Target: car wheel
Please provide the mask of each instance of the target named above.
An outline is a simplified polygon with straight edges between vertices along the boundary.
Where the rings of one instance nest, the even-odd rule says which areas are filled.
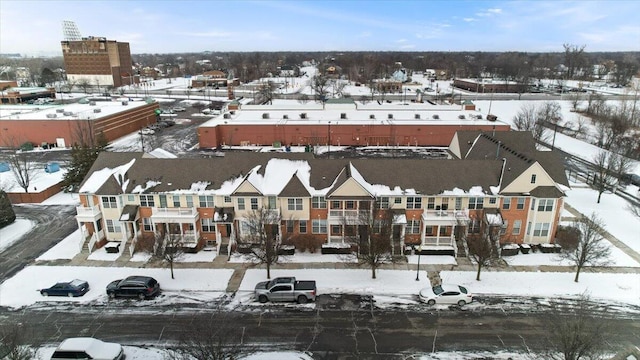
[[[111,292],[112,293],[108,293],[109,300],[110,299],[115,299],[115,293]]]
[[[73,297],[75,295],[71,292],[70,292],[66,295],[69,297]]]
[[[265,303],[269,300],[268,299],[266,295],[261,295],[258,297],[258,301],[261,303]]]
[[[433,299],[429,299],[431,300],[428,300],[427,304],[433,306],[431,305],[435,305],[436,301]]]
[[[308,300],[305,295],[301,295],[299,296],[298,296],[297,300],[298,304],[306,304]]]
[[[145,300],[146,297],[144,293],[139,293],[138,295],[138,299],[141,300]]]
[[[462,306],[466,305],[466,301],[464,300],[459,300],[457,304],[459,305],[457,306]]]
[[[48,295],[48,292],[44,291],[45,292],[41,292],[41,293],[44,297],[48,297],[49,293]]]

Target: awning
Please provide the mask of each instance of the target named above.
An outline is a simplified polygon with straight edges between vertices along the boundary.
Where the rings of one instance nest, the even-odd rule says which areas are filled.
[[[139,216],[138,210],[139,206],[137,205],[125,205],[120,216],[119,221],[130,222],[132,222],[138,220]]]

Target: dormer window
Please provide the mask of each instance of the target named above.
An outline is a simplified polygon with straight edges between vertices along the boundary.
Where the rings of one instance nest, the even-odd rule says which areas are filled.
[[[531,184],[535,184],[536,182],[536,178],[537,178],[536,174],[532,174],[531,177],[531,181],[530,179]]]

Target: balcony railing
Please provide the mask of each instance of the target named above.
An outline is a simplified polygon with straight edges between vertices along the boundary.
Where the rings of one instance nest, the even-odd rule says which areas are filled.
[[[77,213],[76,218],[77,218],[82,221],[82,220],[89,221],[98,220],[96,219],[100,218],[101,213],[100,210],[98,206],[87,207],[81,206],[77,206],[76,209]]]
[[[449,224],[450,223],[457,223],[461,221],[468,221],[469,217],[468,210],[427,210],[425,209],[422,215],[424,221],[435,223]]]
[[[196,220],[198,217],[198,211],[194,208],[152,208],[152,214],[151,219],[157,222],[176,220],[176,221],[185,220]]]
[[[455,240],[453,236],[449,236],[425,236],[422,242],[421,246],[426,246],[441,247],[448,246],[446,247],[455,246]]]
[[[329,218],[328,220],[332,223],[345,223],[351,225],[359,224],[368,222],[368,218],[370,215],[370,210],[348,210],[340,209],[338,210],[329,210]]]

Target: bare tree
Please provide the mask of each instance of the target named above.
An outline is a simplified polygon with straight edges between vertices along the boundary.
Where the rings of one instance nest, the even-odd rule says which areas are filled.
[[[538,122],[542,122],[544,124],[551,124],[556,125],[562,120],[561,107],[559,103],[554,101],[547,101],[540,105],[537,109],[536,114],[536,118]]]
[[[33,181],[37,178],[39,171],[38,165],[31,158],[28,153],[19,150],[8,155],[8,162],[17,184],[24,189],[25,193],[29,193],[29,187]]]
[[[305,104],[310,100],[308,95],[306,94],[301,94],[298,98],[298,102],[302,103],[300,104]]]
[[[594,178],[592,184],[594,189],[598,191],[598,196],[597,203],[600,203],[601,196],[605,191],[613,188],[618,180],[615,176],[615,170],[617,166],[617,157],[616,155],[605,150],[601,150],[594,156],[593,161],[595,168]]]
[[[544,122],[539,116],[539,112],[535,105],[531,104],[525,104],[520,109],[513,119],[513,124],[516,129],[520,131],[529,131],[532,133],[535,140],[545,142],[548,136]]]
[[[153,253],[152,253],[154,257],[164,262],[169,266],[171,273],[171,278],[175,280],[174,273],[174,264],[182,258],[184,254],[183,242],[181,238],[181,234],[172,234],[171,231],[163,231],[155,234],[155,239]],[[173,224],[169,224],[170,227]]]
[[[497,251],[497,243],[499,243],[500,226],[492,226],[486,222],[482,224],[482,228],[479,234],[473,234],[468,237],[467,240],[469,255],[476,263],[477,267],[477,272],[476,281],[480,281],[481,270],[483,267],[487,267],[497,262],[499,259]]]
[[[393,216],[392,212],[386,209],[380,209],[378,205],[374,203],[374,210],[361,209],[357,218],[343,218],[343,230],[351,243],[356,245],[351,255],[357,259],[357,265],[363,267],[368,267],[371,271],[372,279],[376,279],[376,271],[384,264],[393,263],[395,259],[391,254],[392,246],[392,228]]]
[[[259,89],[259,94],[261,98],[261,103],[265,104],[267,103],[272,104],[272,101],[274,96],[274,92],[277,85],[272,81],[270,80],[265,83],[262,83]]]
[[[82,89],[85,94],[88,93],[88,90],[91,86],[91,84],[89,80],[85,78],[82,78],[77,81],[76,85]]]
[[[586,57],[584,51],[586,45],[579,46],[566,43],[563,46],[565,53],[565,64],[567,67],[567,76],[572,79],[578,69],[586,63]]]
[[[237,246],[247,252],[244,255],[258,265],[265,265],[267,272],[267,279],[270,279],[270,272],[271,266],[279,262],[279,254],[281,246],[280,236],[278,232],[281,221],[281,217],[277,211],[263,207],[248,214],[241,222],[241,235],[237,241]]]
[[[0,355],[3,360],[31,360],[35,358],[35,352],[27,345],[27,340],[29,337],[27,334],[27,330],[24,325],[13,323],[7,323],[0,326]]]
[[[312,78],[311,85],[315,95],[315,100],[320,102],[324,105],[326,101],[328,93],[328,89],[330,85],[327,77],[323,75],[317,75]]]
[[[551,316],[547,317],[547,323],[545,327],[549,330],[547,340],[548,351],[542,354],[544,358],[552,360],[586,360],[605,359],[604,355],[609,349],[607,339],[609,338],[610,322],[598,314],[607,311],[603,307],[592,302],[588,295],[583,294],[575,301],[554,301],[550,304],[551,308]]]
[[[574,249],[565,249],[560,255],[561,258],[570,261],[576,268],[576,273],[574,281],[578,282],[580,273],[584,266],[603,266],[609,263],[610,248],[602,235],[604,223],[594,212],[588,217],[583,215],[579,219],[575,221],[573,225],[577,230],[579,234],[578,240]]]
[[[233,319],[233,313],[219,307],[214,310],[209,321],[201,322],[191,325],[188,332],[184,332],[179,342],[178,348],[169,352],[169,360],[190,360],[194,359],[203,360],[230,360],[237,359],[241,353],[242,337],[244,329],[237,326]]]

